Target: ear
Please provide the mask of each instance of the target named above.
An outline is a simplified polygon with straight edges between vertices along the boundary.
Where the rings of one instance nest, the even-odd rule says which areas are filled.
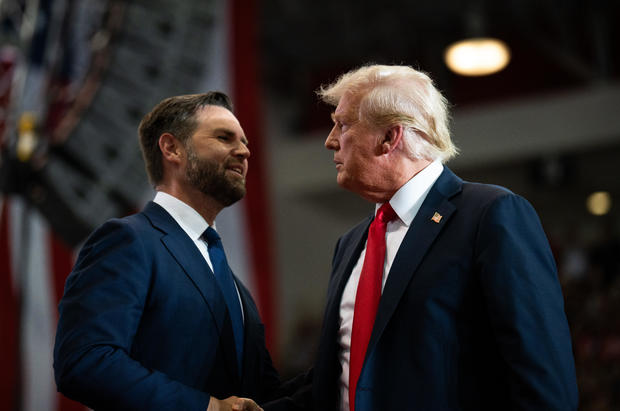
[[[395,150],[399,146],[403,140],[404,136],[404,127],[401,125],[395,125],[388,128],[384,134],[381,143],[381,150],[382,154],[388,154]]]
[[[175,137],[169,133],[163,133],[159,138],[158,143],[163,159],[170,162],[175,163],[180,163],[181,160],[185,151],[183,144]]]

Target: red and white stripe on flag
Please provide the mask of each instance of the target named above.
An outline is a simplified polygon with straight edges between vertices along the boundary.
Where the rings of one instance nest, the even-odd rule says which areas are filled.
[[[69,400],[57,392],[53,376],[52,359],[53,345],[57,321],[57,306],[61,296],[65,280],[70,271],[74,257],[73,252],[52,233],[43,217],[18,197],[3,197],[0,201],[2,211],[0,215],[0,252],[1,282],[0,287],[2,294],[0,302],[2,339],[0,338],[0,353],[3,357],[2,363],[7,365],[0,368],[3,409],[67,411],[84,410],[84,406]]]

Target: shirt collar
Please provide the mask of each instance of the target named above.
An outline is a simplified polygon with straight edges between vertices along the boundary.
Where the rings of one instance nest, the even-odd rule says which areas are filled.
[[[400,219],[406,226],[410,225],[434,183],[442,173],[444,168],[440,160],[435,160],[414,176],[401,187],[393,196],[389,201],[390,204]],[[377,203],[375,213],[381,205]]]
[[[177,198],[164,192],[157,192],[153,201],[163,207],[173,218],[188,235],[194,241],[198,240],[209,226],[206,220],[195,210],[193,208]],[[216,230],[215,223],[212,227]]]

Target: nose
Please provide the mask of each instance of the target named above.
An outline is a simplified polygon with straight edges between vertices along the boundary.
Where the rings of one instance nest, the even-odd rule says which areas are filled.
[[[249,158],[251,154],[249,149],[247,145],[241,142],[239,142],[239,144],[236,149],[234,155],[238,158],[242,160]]]
[[[334,126],[327,137],[325,141],[324,146],[329,150],[337,150],[339,149],[339,145],[338,141],[337,136],[336,126]]]

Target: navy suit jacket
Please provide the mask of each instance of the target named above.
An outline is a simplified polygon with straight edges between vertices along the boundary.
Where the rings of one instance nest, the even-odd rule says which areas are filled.
[[[54,352],[54,369],[58,389],[67,396],[98,410],[206,410],[210,394],[220,399],[234,395],[251,397],[260,403],[274,395],[280,380],[265,346],[264,329],[256,307],[247,289],[235,278],[243,304],[245,333],[242,375],[239,376],[231,323],[224,298],[209,267],[193,242],[168,213],[160,205],[150,202],[142,212],[122,219],[111,220],[92,234],[81,251],[73,271],[68,278],[59,308],[60,314]]]
[[[356,394],[356,411],[403,410],[429,411],[452,410],[576,410],[578,401],[574,363],[569,330],[563,307],[563,298],[552,253],[536,213],[526,200],[501,187],[463,182],[446,167],[428,195],[410,227],[397,253],[383,291]],[[339,378],[341,371],[338,354],[339,309],[343,290],[364,246],[371,216],[340,238],[336,247],[317,359],[313,371],[306,376],[312,387],[291,398],[283,400],[265,409],[303,408],[321,410],[339,410]],[[432,221],[436,212],[442,217],[438,221]]]

